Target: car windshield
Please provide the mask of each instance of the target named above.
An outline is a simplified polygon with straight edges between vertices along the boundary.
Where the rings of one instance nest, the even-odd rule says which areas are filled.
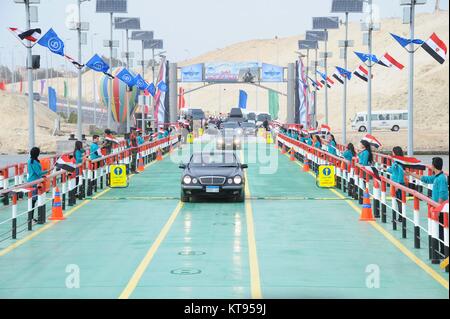
[[[267,119],[269,121],[271,120],[271,116],[268,114],[260,114],[257,116],[257,120],[261,122],[265,121]]]
[[[236,122],[226,122],[228,123],[223,123],[223,128],[228,129],[234,129],[239,128],[239,124]]]
[[[238,165],[237,159],[233,152],[220,152],[218,153],[198,153],[194,154],[191,158],[190,165],[195,166],[218,166],[222,167],[227,166],[234,167]]]
[[[255,124],[251,123],[243,123],[241,124],[243,128],[254,128],[256,127]]]

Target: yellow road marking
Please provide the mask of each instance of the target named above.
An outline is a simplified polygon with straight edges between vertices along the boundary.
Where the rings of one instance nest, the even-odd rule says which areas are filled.
[[[127,285],[122,292],[119,297],[119,299],[128,299],[131,295],[137,286],[144,273],[148,267],[160,245],[167,235],[170,229],[178,215],[184,204],[180,201],[177,206],[160,232],[158,236],[150,248],[132,276]]]
[[[28,242],[40,234],[44,232],[60,222],[62,221],[52,221],[37,230],[23,238],[17,241],[4,249],[0,250],[0,257],[5,255],[17,248]],[[102,196],[111,190],[111,188],[107,188],[109,189],[104,190],[100,193],[92,197],[92,199],[86,199],[81,203],[67,212],[64,216],[66,218],[70,216],[75,212],[90,202]],[[158,162],[154,161],[145,166],[146,168]],[[130,179],[134,177],[135,175],[130,175]],[[169,154],[167,154],[163,157],[165,157]]]
[[[397,239],[376,222],[367,222],[379,232],[404,254],[409,258],[417,265],[434,279],[445,288],[448,290],[449,288],[449,282],[433,269],[419,258],[412,252],[406,247]],[[348,199],[344,201],[350,206],[360,215],[361,213],[361,208],[359,207],[353,202]],[[345,197],[334,189],[328,189],[340,198],[345,200]],[[303,168],[303,165],[296,161],[295,163]],[[315,177],[313,173],[309,172],[309,174]]]
[[[251,197],[249,186],[248,177],[247,171],[244,172],[246,181],[245,186],[246,199],[245,203],[246,219],[249,254],[250,278],[251,291],[251,295],[253,299],[262,299],[262,294],[260,280],[260,274],[257,253],[255,234],[254,226],[253,213],[250,197]],[[241,153],[241,157],[243,160],[244,155],[242,150]]]

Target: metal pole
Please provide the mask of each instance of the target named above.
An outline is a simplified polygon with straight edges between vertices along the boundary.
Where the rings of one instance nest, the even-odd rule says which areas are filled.
[[[129,54],[129,43],[128,28],[125,33],[126,35],[126,57],[126,61],[127,69],[131,68],[130,67]],[[126,132],[129,133],[130,133],[130,116],[131,116],[129,108],[129,101],[127,101],[127,106],[126,125]],[[127,87],[127,91],[126,98],[129,99],[128,89]]]
[[[409,81],[408,104],[408,148],[407,152],[409,157],[414,155],[414,139],[413,141],[414,135],[414,44],[412,43],[410,44],[409,63]],[[415,33],[415,0],[411,6],[410,34],[410,39],[414,39]]]
[[[312,127],[316,128],[317,116],[318,105],[317,92],[317,86],[316,84],[315,86],[315,99],[314,118]],[[318,47],[315,51],[315,67],[314,78],[317,85],[318,81],[317,75],[318,57]]]
[[[325,77],[326,75],[325,84],[325,124],[329,125],[328,124],[328,80],[327,82],[328,76],[327,66],[328,54],[327,50],[328,48],[328,35],[325,40],[325,61],[324,59],[325,65],[324,64],[325,72]],[[327,31],[325,28],[325,32],[327,35]]]
[[[14,49],[12,49],[12,77],[11,88],[12,92],[15,92],[15,81],[16,83],[15,74],[15,68],[16,70],[15,66],[14,53]]]
[[[32,58],[32,53],[31,42],[27,41],[28,46],[27,51],[27,61],[28,61],[27,65],[28,85],[28,121],[29,135],[28,133],[29,141],[29,150],[35,146],[35,134],[34,111],[33,86]],[[30,15],[30,7],[29,0],[25,0],[26,18],[26,26],[27,30],[31,29],[30,24],[31,26]]]
[[[309,67],[310,60],[310,56],[309,49],[307,49],[307,56],[306,73],[306,83],[308,83],[309,71],[310,65]],[[308,122],[309,116],[310,115],[309,113],[310,111],[308,106],[307,115],[306,125],[308,126],[309,120]],[[307,92],[308,95],[307,98],[308,104],[307,104],[309,107],[310,96],[309,95],[310,93],[308,89]]]
[[[77,113],[77,139],[82,142],[82,106],[81,102],[82,96],[82,71],[79,67],[78,72],[78,90]],[[77,27],[78,39],[78,61],[82,62],[80,61],[82,60],[81,41],[81,0],[78,0],[78,18],[79,18]]]
[[[372,57],[371,59],[372,53],[372,39],[373,27],[372,12],[373,14],[372,7],[372,0],[369,0],[370,12],[370,22],[368,34],[368,38],[369,56],[370,56],[368,66],[368,101],[367,120],[368,126],[367,130],[369,134],[372,134]]]
[[[91,70],[93,78],[93,98],[94,112],[93,121],[95,126],[97,125],[96,116],[97,111],[96,94],[96,76],[95,72]],[[92,34],[91,39],[91,52],[93,56],[94,54],[94,38],[95,34]]]
[[[145,69],[144,54],[144,41],[142,41],[142,77],[145,78]]]
[[[347,129],[346,125],[347,121],[346,122],[347,114],[347,87],[348,83],[347,81],[347,77],[344,77],[343,96],[342,122],[342,142],[345,146],[347,143]],[[347,12],[344,14],[346,15],[345,20],[345,35],[344,56],[344,62],[345,68],[347,71],[348,67],[348,23],[349,13]]]
[[[109,84],[108,104],[107,117],[107,126],[110,130],[112,122],[111,120],[112,114],[112,108],[113,88],[113,79],[110,79]],[[113,69],[113,14],[111,11],[110,16],[110,44],[109,42],[110,50],[110,60],[111,72]]]

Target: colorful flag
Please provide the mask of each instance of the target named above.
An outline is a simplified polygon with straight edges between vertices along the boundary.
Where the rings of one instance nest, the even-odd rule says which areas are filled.
[[[42,46],[47,47],[52,53],[64,56],[64,43],[57,35],[51,27],[50,29],[45,35],[41,37],[37,43],[41,45]]]
[[[135,79],[135,78],[128,70],[124,68],[116,75],[117,78],[126,84],[130,87],[132,87],[136,84]]]
[[[426,169],[426,165],[423,164],[421,160],[418,159],[413,157],[399,156],[392,156],[392,157],[396,162],[400,163],[403,168],[405,168],[417,170],[424,170]]]
[[[322,124],[320,128],[320,133],[324,135],[327,135],[331,133],[331,129],[330,126],[326,125],[327,124]]]
[[[338,71],[341,76],[348,79],[349,80],[351,80],[352,74],[353,73],[343,68],[336,66],[337,71]]]
[[[422,48],[428,53],[437,61],[441,64],[445,63],[447,52],[447,47],[445,43],[434,33],[433,33],[429,39],[422,45]]]
[[[425,42],[423,40],[417,39],[409,39],[403,38],[397,35],[391,33],[391,35],[401,46],[405,48],[412,43],[415,44],[421,45]]]
[[[304,65],[303,61],[300,57],[298,64],[298,77],[299,81],[298,85],[299,103],[299,124],[306,126],[308,126],[309,104],[308,81],[307,83],[306,69]]]
[[[56,92],[54,88],[50,87],[48,87],[48,103],[49,109],[56,113],[57,111],[57,101]]]
[[[164,57],[161,62],[160,68],[157,80],[158,86],[157,84],[158,89],[156,92],[154,100],[154,107],[155,115],[154,117],[156,121],[157,126],[165,123],[165,117],[166,111],[165,102],[166,94],[166,90],[162,90],[167,87],[164,82],[167,75],[166,60]],[[165,85],[161,85],[162,82]]]
[[[160,81],[158,84],[158,89],[164,92],[167,92],[168,88],[166,83],[164,81]]]
[[[268,99],[269,97],[269,112],[273,120],[277,120],[279,115],[279,97],[278,93],[272,90],[269,90]]]
[[[358,69],[355,70],[354,73],[357,77],[366,82],[368,82],[368,73],[369,73],[367,69],[362,66],[359,66]],[[373,74],[372,77],[373,79]]]
[[[40,94],[42,97],[44,89],[46,81],[45,79],[41,79],[40,84]]]
[[[155,87],[154,83],[150,83],[148,87],[147,86],[147,91],[154,97],[156,93],[156,85]]]
[[[183,87],[179,87],[178,105],[179,109],[181,109],[185,108],[186,104],[185,97],[184,98],[185,90]]]
[[[354,52],[358,57],[361,61],[365,63],[366,61],[370,60],[370,62],[378,63],[378,57],[377,59],[376,55],[363,53],[358,52]]]
[[[403,70],[404,66],[390,55],[387,53],[386,52],[380,60],[379,60],[378,64],[389,68],[394,67],[398,69],[399,70]]]
[[[85,65],[75,60],[69,56],[68,55],[64,55],[65,58],[74,65],[77,69],[81,69],[84,68]]]
[[[322,80],[320,82],[324,85],[326,84],[328,88],[331,88],[332,85],[334,85],[334,81],[333,81],[324,73],[322,73],[319,71],[316,72],[322,77]]]
[[[248,95],[244,90],[239,90],[239,108],[244,109],[246,109],[247,105]]]
[[[332,76],[340,83],[343,84],[345,83],[345,80],[343,76],[337,71],[335,72],[334,72]]]
[[[24,45],[25,45],[24,40],[30,41],[33,45],[37,42],[41,35],[41,29],[31,29],[27,31],[24,32],[17,28],[11,27],[10,26],[9,31]]]
[[[64,81],[64,98],[68,98],[68,86],[67,81]]]

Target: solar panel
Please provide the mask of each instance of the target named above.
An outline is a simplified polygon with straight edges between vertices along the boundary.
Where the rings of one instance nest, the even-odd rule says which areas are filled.
[[[345,12],[352,13],[362,13],[363,11],[363,7],[364,3],[363,0],[333,0],[332,4],[332,8],[331,12],[334,13],[347,13]]]
[[[319,29],[323,30],[328,29],[338,29],[339,27],[339,17],[314,17],[313,20],[313,29]]]
[[[96,5],[96,12],[99,13],[127,13],[127,0],[97,0]]]
[[[317,41],[307,40],[299,40],[298,42],[298,46],[300,50],[308,50],[318,49],[318,43]]]
[[[138,40],[142,41],[149,40],[153,40],[154,34],[154,32],[152,31],[133,31],[131,37],[132,40]]]
[[[328,41],[328,32],[326,31],[307,31],[306,34],[306,40],[319,41]]]
[[[163,40],[157,39],[153,40],[148,40],[143,42],[144,44],[144,49],[151,49],[162,50],[163,48]]]
[[[124,30],[139,30],[140,28],[140,19],[138,18],[118,17],[116,17],[114,21],[115,29]]]

